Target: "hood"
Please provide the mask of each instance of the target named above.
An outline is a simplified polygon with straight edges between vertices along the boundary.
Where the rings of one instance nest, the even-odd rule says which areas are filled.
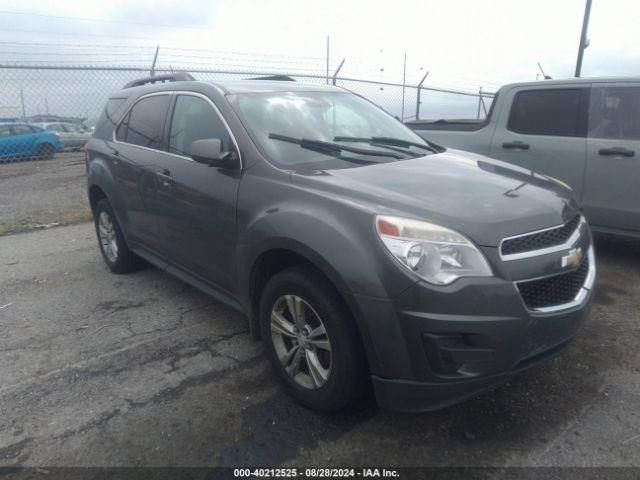
[[[480,155],[449,149],[443,153],[412,159],[354,168],[330,170],[292,176],[293,182],[320,189],[368,210],[375,214],[387,214],[421,219],[459,231],[480,245],[495,247],[506,237],[559,225],[571,219],[579,211],[570,188],[551,178]]]

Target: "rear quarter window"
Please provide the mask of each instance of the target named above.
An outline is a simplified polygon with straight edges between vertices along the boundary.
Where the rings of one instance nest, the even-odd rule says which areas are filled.
[[[121,114],[120,110],[124,103],[127,98],[110,98],[107,102],[103,111],[97,122],[96,126],[96,130],[100,129],[106,125],[109,125],[111,129],[114,128]]]

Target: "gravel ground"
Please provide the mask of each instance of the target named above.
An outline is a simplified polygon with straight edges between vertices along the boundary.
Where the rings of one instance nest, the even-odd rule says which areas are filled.
[[[640,466],[640,246],[613,240],[597,241],[600,277],[593,309],[579,337],[564,354],[492,392],[438,412],[410,416],[379,410],[371,400],[351,411],[330,415],[313,412],[295,403],[280,390],[258,344],[249,339],[246,319],[161,271],[151,267],[134,274],[119,276],[109,273],[100,257],[92,226],[87,223],[0,237],[0,356],[0,465],[47,466],[187,465],[260,466],[281,465],[498,466]],[[47,168],[47,175],[29,174],[49,202],[59,197],[58,189],[51,187],[47,178],[74,166],[69,158],[48,163],[15,166],[16,171]],[[2,217],[8,212],[3,199],[12,197],[2,189]]]
[[[16,163],[0,164],[0,235],[38,228],[52,223],[65,224],[88,220],[91,216],[86,193],[86,181],[84,161],[82,153],[76,152],[57,153],[52,161],[33,160]]]

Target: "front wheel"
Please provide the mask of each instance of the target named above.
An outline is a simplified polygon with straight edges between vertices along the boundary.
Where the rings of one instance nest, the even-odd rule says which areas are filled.
[[[364,394],[369,383],[366,361],[358,332],[352,316],[331,284],[323,277],[311,269],[296,267],[277,273],[266,285],[261,298],[260,313],[261,332],[265,349],[275,371],[288,393],[306,406],[323,411],[336,411],[354,403]]]

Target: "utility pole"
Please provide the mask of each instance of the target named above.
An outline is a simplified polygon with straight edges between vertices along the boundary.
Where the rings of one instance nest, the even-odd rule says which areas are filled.
[[[157,46],[153,60],[150,71],[150,76],[155,76],[155,67],[159,51],[159,45],[157,45]]]
[[[402,89],[402,98],[401,117],[401,121],[404,122],[404,115],[405,97],[406,75],[406,52],[404,55],[403,80]]]
[[[46,96],[45,99],[45,111],[47,115],[49,115],[49,111],[48,100]]]
[[[23,89],[21,87],[20,89],[21,104],[22,110],[22,119],[25,120],[26,118],[25,106],[24,99]]]
[[[589,46],[587,35],[592,0],[586,0],[585,10],[584,15],[580,41],[576,66],[575,75],[576,78],[581,76],[581,71],[582,67],[584,50]]]
[[[331,36],[327,35],[326,42],[326,83],[329,84],[329,78],[330,58],[330,37]]]

